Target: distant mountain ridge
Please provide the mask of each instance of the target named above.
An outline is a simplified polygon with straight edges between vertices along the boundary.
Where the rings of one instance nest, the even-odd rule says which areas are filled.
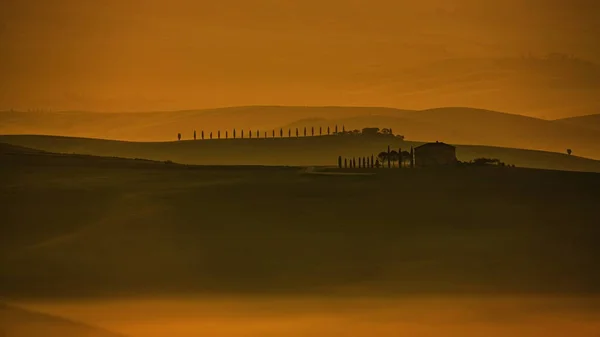
[[[588,128],[600,131],[600,113],[596,114],[581,116],[573,117],[561,119],[555,120],[560,123],[564,123],[585,128]]]

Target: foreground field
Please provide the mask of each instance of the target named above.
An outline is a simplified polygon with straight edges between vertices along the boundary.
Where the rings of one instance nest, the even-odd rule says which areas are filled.
[[[389,294],[442,293],[593,293],[600,290],[597,207],[600,202],[600,174],[518,169],[462,169],[442,171],[414,170],[380,170],[374,175],[313,175],[300,168],[254,167],[189,167],[148,162],[75,156],[19,155],[2,155],[0,195],[4,218],[0,231],[0,296],[83,296],[190,293],[358,293]]]
[[[600,250],[596,208],[600,201],[600,174],[523,169],[467,168],[452,170],[380,170],[326,174],[300,167],[189,166],[140,160],[52,154],[3,144],[0,148],[0,200],[4,218],[0,227],[0,298],[19,306],[91,324],[132,337],[195,336],[239,337],[244,336],[396,336],[399,330],[413,336],[561,336],[574,333],[578,336],[596,336],[600,314]],[[81,337],[113,335],[69,320],[60,320],[9,307],[0,307],[0,330],[8,337]],[[32,326],[43,327],[53,323],[55,334],[22,335]]]
[[[204,165],[261,165],[324,166],[337,165],[338,156],[350,157],[367,156],[386,150],[388,145],[395,149],[409,150],[411,146],[419,146],[421,142],[402,141],[396,138],[380,137],[340,137],[334,136],[287,138],[249,139],[231,139],[170,142],[128,142],[98,139],[63,137],[28,135],[0,135],[1,142],[54,152],[135,158],[143,158],[161,161],[171,160],[178,163]],[[521,167],[575,171],[600,172],[600,161],[561,153],[472,145],[457,145],[458,160],[467,161],[480,157],[497,158],[507,163]]]

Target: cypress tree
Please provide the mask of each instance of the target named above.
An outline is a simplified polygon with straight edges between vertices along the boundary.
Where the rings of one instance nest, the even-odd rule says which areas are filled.
[[[342,132],[345,132],[345,125],[343,125],[342,128]]]
[[[336,123],[335,128],[335,134],[339,133],[338,132],[338,127]]]
[[[352,164],[353,168],[356,168],[356,160],[354,156],[353,159]]]
[[[256,138],[259,139],[260,137],[260,133],[258,129],[256,132]]]
[[[233,132],[233,139],[237,138],[236,137],[236,131],[234,127]]]
[[[347,161],[347,158],[344,158],[344,168],[347,168],[348,167],[347,163],[348,165]]]
[[[399,164],[399,168],[402,168],[403,164],[403,157],[402,150],[400,147],[398,153]]]
[[[272,138],[275,138],[275,129],[273,129],[272,132]]]
[[[323,135],[322,134],[322,127],[319,127],[319,136]]]
[[[250,128],[249,133],[249,139],[253,138],[252,137],[252,131]]]
[[[288,138],[291,138],[291,129],[288,129]]]
[[[372,169],[374,166],[374,156],[372,153],[370,161],[371,167]]]
[[[311,136],[314,136],[314,127],[311,127]]]
[[[283,138],[283,131],[281,127],[280,130],[280,138]]]
[[[217,135],[219,140],[220,138],[220,130],[218,130],[218,134]]]
[[[327,130],[327,135],[330,135],[330,128],[328,125]]]
[[[196,130],[194,130],[193,135],[194,140],[196,140]]]
[[[228,132],[226,129],[225,134],[225,139],[228,139]]]
[[[390,151],[390,147],[388,144],[387,154],[388,154],[387,156],[388,168],[392,167],[391,166],[391,160]]]
[[[244,137],[244,131],[245,130],[241,129],[241,136],[240,134],[242,140]]]
[[[201,139],[204,140],[204,132],[202,129],[201,134]]]
[[[212,131],[211,131],[209,136],[211,140],[213,139],[213,135]]]
[[[296,136],[297,138],[299,133],[298,132],[298,128],[296,128]]]
[[[267,136],[267,131],[265,131],[264,133],[264,137],[266,140]]]
[[[338,166],[341,170],[342,166],[342,158],[340,155],[338,158]]]
[[[304,128],[304,132],[303,130],[304,137],[306,137],[307,131],[305,126]]]

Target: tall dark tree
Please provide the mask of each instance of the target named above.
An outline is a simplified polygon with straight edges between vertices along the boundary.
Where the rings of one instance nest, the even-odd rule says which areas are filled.
[[[342,166],[342,158],[340,155],[338,158],[338,168],[340,168],[341,170]]]
[[[180,142],[182,135],[181,137],[181,133],[178,133],[178,139]]]
[[[204,140],[204,132],[202,129],[201,134],[201,139]]]
[[[345,133],[345,125],[343,125],[342,128],[342,132]]]
[[[237,138],[236,137],[236,130],[234,127],[233,131],[232,136],[233,134],[233,139]]]
[[[362,166],[361,158],[359,156],[358,161],[358,168],[361,168]]]
[[[335,128],[335,134],[339,133],[338,132],[338,127],[336,123]]]
[[[252,131],[250,128],[249,133],[249,139],[253,138],[252,137]]]
[[[280,138],[283,138],[283,130],[284,129],[280,128]]]
[[[391,159],[390,148],[389,144],[387,150],[387,154],[388,168],[392,167],[391,166]]]
[[[296,128],[296,137],[298,137],[299,133],[298,132],[298,128]]]
[[[288,129],[288,138],[291,138],[291,129]]]
[[[306,127],[304,127],[303,134],[305,138],[307,134],[307,132]]]
[[[260,138],[260,133],[258,129],[256,132],[256,137],[257,139]]]
[[[213,132],[211,131],[209,136],[212,141],[213,138]]]
[[[330,135],[330,128],[328,125],[327,130],[327,135]]]
[[[218,130],[217,134],[217,138],[220,139],[220,130]]]
[[[228,139],[228,132],[226,129],[225,134],[225,139]]]
[[[367,161],[366,157],[364,157],[362,158],[363,164],[363,168],[366,168],[367,166]]]
[[[388,157],[388,153],[386,152],[380,152],[377,156],[378,161],[383,165],[387,159]]]
[[[267,136],[267,131],[264,131],[264,137],[266,140]]]
[[[347,168],[348,167],[347,158],[344,158],[344,168]]]
[[[275,129],[273,129],[272,132],[272,138],[275,138]]]
[[[314,127],[311,127],[311,136],[314,136]]]
[[[355,157],[353,157],[352,164],[353,168],[356,168],[356,161]]]
[[[244,131],[245,130],[241,129],[240,133],[242,133],[240,135],[242,140],[244,137]]]
[[[370,164],[371,168],[375,167],[374,166],[374,156],[373,154],[371,155]]]
[[[397,152],[394,150],[393,149],[390,153],[390,159],[392,163],[392,167],[395,167],[395,162],[398,161],[399,156]]]
[[[322,128],[320,125],[319,130],[319,136],[322,136]]]
[[[398,156],[399,168],[402,168],[403,166],[403,164],[404,156],[401,148],[399,148],[398,152]]]
[[[194,130],[193,135],[194,140],[196,140],[196,130]]]

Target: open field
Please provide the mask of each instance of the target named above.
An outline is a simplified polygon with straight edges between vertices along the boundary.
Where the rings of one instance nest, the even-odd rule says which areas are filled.
[[[0,203],[4,212],[0,231],[0,298],[10,303],[91,324],[134,337],[151,337],[212,335],[218,337],[265,336],[395,336],[399,330],[414,336],[561,336],[569,333],[593,337],[598,330],[600,279],[600,250],[596,208],[600,201],[600,174],[523,169],[465,168],[450,170],[350,170],[345,173],[375,173],[370,175],[350,174],[323,174],[300,167],[190,166],[140,160],[48,153],[3,144],[0,150]],[[18,337],[31,320],[40,323],[37,314],[4,307],[0,316],[7,337]],[[54,336],[84,337],[80,324],[62,320]]]
[[[258,165],[299,166],[326,166],[337,165],[337,157],[369,156],[386,150],[389,144],[395,149],[409,150],[411,146],[417,146],[423,143],[383,137],[337,137],[333,136],[288,138],[207,140],[172,142],[128,142],[108,140],[64,137],[19,135],[0,135],[0,142],[60,153],[72,153],[102,156],[133,158],[143,158],[161,161],[171,161],[186,164],[209,165]],[[480,157],[488,157],[497,158],[507,163],[522,167],[576,171],[600,172],[600,161],[558,153],[483,146],[457,145],[457,156],[459,160],[467,161]]]
[[[0,249],[2,268],[0,295],[63,296],[117,294],[192,292],[312,293],[361,290],[383,294],[422,293],[595,293],[600,282],[596,208],[599,202],[600,174],[576,173],[522,169],[467,168],[445,171],[415,170],[380,170],[374,175],[308,175],[302,168],[252,167],[191,167],[154,163],[139,167],[124,164],[115,158],[113,163],[84,165],[79,156],[3,155],[0,168],[2,180],[0,196],[4,211]],[[42,278],[55,280],[41,284]]]

